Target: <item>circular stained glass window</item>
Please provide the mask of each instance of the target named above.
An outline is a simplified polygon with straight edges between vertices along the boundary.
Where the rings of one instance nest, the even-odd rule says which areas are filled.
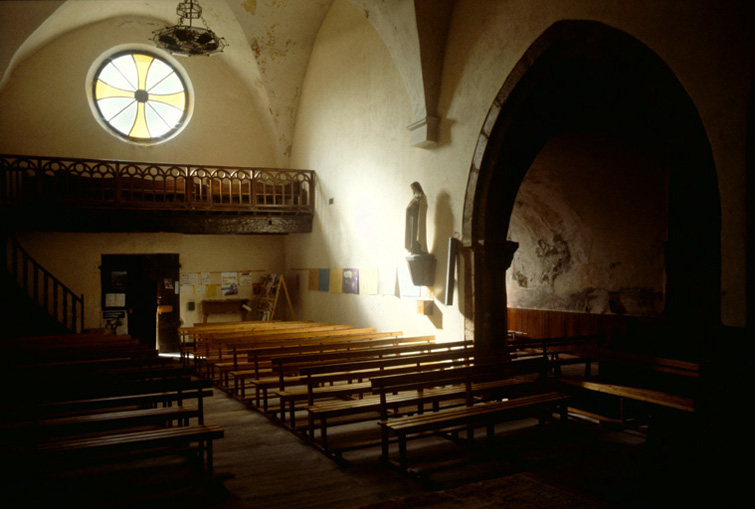
[[[98,113],[106,126],[119,136],[130,141],[141,143],[155,143],[167,140],[176,135],[184,126],[188,119],[189,94],[184,79],[174,67],[165,60],[148,53],[131,51],[114,55],[104,61],[94,75],[93,99]]]

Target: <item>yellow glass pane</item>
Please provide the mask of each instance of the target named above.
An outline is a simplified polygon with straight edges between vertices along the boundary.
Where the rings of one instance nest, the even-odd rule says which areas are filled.
[[[139,82],[138,87],[139,90],[146,90],[146,80],[148,71],[151,64],[154,58],[148,55],[140,54],[134,54],[133,57],[137,67],[138,77]]]
[[[142,138],[146,139],[151,137],[148,129],[145,114],[144,103],[139,102],[137,105],[138,109],[136,118],[133,126],[129,134],[129,136],[136,138]]]
[[[134,92],[113,87],[107,84],[100,80],[97,80],[95,88],[95,95],[96,99],[99,99],[115,97],[119,97],[134,98]]]
[[[149,96],[149,101],[154,101],[164,103],[183,111],[185,107],[185,92],[178,92],[180,93],[163,95],[151,94]]]

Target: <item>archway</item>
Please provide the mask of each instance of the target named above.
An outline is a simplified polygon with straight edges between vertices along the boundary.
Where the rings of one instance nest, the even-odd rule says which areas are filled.
[[[651,332],[666,350],[687,358],[709,358],[712,334],[720,321],[720,200],[711,149],[696,108],[672,72],[658,56],[630,35],[596,22],[565,20],[552,25],[527,51],[504,84],[490,110],[480,136],[467,187],[462,237],[466,255],[465,262],[467,334],[481,351],[492,351],[504,346],[508,328],[506,274],[518,246],[516,239],[509,238],[512,214],[522,183],[542,149],[556,138],[597,134],[654,153],[664,171],[665,241],[661,255],[663,273],[661,315]]]

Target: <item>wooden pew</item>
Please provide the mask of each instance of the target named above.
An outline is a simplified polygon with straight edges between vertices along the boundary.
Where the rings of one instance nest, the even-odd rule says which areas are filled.
[[[54,418],[55,408],[59,414],[65,410],[75,416],[74,405],[66,406],[65,402],[79,401],[79,408],[83,407],[82,401],[96,399],[104,402],[108,398],[129,394],[174,391],[182,392],[184,384],[190,380],[192,370],[169,358],[151,357],[146,359],[138,358],[112,358],[106,353],[100,358],[88,358],[82,359],[77,356],[71,357],[68,351],[62,360],[54,361],[49,357],[43,362],[8,367],[0,375],[0,379],[7,385],[15,383],[13,392],[5,396],[0,414],[2,426],[14,425],[23,427],[25,421],[33,423],[33,428],[38,429],[42,420]],[[199,417],[201,408],[197,408],[192,415]],[[164,387],[166,383],[174,384],[171,388]],[[196,395],[201,402],[201,391]],[[163,401],[168,401],[163,394]],[[173,398],[180,403],[180,398]]]
[[[224,430],[221,426],[205,424],[157,429],[93,436],[78,436],[65,439],[40,443],[23,463],[32,464],[31,471],[40,471],[44,474],[50,470],[69,469],[73,463],[77,464],[82,461],[101,460],[104,456],[112,458],[125,454],[131,455],[136,451],[147,451],[151,454],[174,455],[179,453],[183,454],[193,444],[197,445],[193,453],[199,461],[203,472],[210,478],[214,477],[213,441],[224,437]]]
[[[585,364],[585,374],[589,375],[592,362],[592,352],[599,348],[607,346],[607,336],[603,335],[574,336],[539,338],[532,338],[524,336],[514,331],[509,331],[512,338],[506,343],[510,350],[519,356],[526,355],[542,355],[549,363],[552,369],[557,375],[561,373],[561,368],[566,365],[573,364]]]
[[[305,403],[304,409],[324,400],[333,399],[340,401],[347,397],[362,396],[371,390],[371,386],[364,373],[344,368],[352,368],[354,362],[369,360],[392,359],[402,356],[407,356],[469,348],[473,347],[473,342],[467,341],[435,343],[435,336],[418,336],[403,338],[410,341],[402,342],[401,346],[386,346],[340,352],[299,356],[291,358],[273,359],[279,378],[279,390],[274,393],[280,400],[280,420],[286,423],[286,410],[289,416],[287,423],[291,430],[298,431],[296,420],[297,405]],[[306,384],[296,386],[288,385],[284,387],[284,377],[295,375],[306,375]],[[394,367],[387,366],[387,369],[400,369],[402,366]]]
[[[292,346],[281,345],[282,348],[262,349],[248,352],[254,359],[255,369],[244,371],[230,372],[234,379],[234,391],[238,391],[238,398],[260,410],[264,413],[268,413],[271,409],[268,402],[269,391],[282,388],[281,384],[290,386],[299,382],[299,377],[295,376],[281,377],[272,371],[272,359],[319,353],[319,354],[377,348],[417,342],[417,338],[405,338],[398,332],[381,333],[373,332],[372,333],[336,336],[327,338],[317,338]],[[247,397],[246,390],[247,386],[253,388],[255,393],[253,397]],[[263,360],[270,365],[270,369],[258,369],[259,365]]]
[[[352,339],[360,335],[370,335],[386,337],[395,337],[400,332],[388,332],[378,333],[375,328],[353,328],[353,326],[345,326],[331,329],[293,332],[289,333],[267,334],[232,343],[225,344],[224,351],[204,362],[207,367],[203,370],[206,375],[221,382],[229,382],[223,373],[232,370],[255,369],[255,360],[249,356],[256,350],[281,347],[320,344],[325,344]]]
[[[251,369],[239,370],[234,369],[228,373],[234,382],[232,388],[227,384],[234,395],[244,400],[246,395],[245,391],[248,380],[261,380],[265,377],[264,383],[274,380],[273,359],[278,358],[311,354],[322,354],[326,352],[334,352],[415,343],[424,340],[415,338],[402,336],[398,330],[391,332],[370,332],[306,339],[295,341],[286,340],[276,344],[267,344],[259,348],[246,349],[242,352],[236,352],[239,356],[243,352],[247,357],[247,365],[252,365]]]
[[[205,473],[213,479],[212,441],[223,437],[222,427],[204,424],[202,400],[210,394],[211,381],[193,378],[193,371],[181,364],[154,357],[129,356],[120,346],[107,343],[107,338],[92,342],[90,337],[76,337],[58,341],[47,339],[17,340],[14,345],[16,357],[11,357],[1,375],[6,387],[13,387],[0,406],[0,428],[3,437],[0,441],[0,456],[17,470],[43,474],[53,471],[66,471],[80,461],[107,458],[116,462],[131,458],[135,451],[165,454],[185,452],[191,445]],[[188,399],[196,399],[197,405],[186,404]],[[90,344],[90,350],[81,347],[85,343]]]
[[[362,329],[346,329],[334,331],[330,334],[318,332],[310,334],[298,334],[294,337],[288,336],[282,338],[270,339],[265,338],[261,341],[257,341],[231,346],[232,361],[215,363],[214,369],[217,373],[219,381],[229,388],[229,372],[235,372],[240,375],[252,372],[257,375],[271,370],[270,357],[274,355],[299,354],[306,352],[324,351],[324,349],[337,349],[337,346],[328,346],[340,343],[349,343],[358,341],[396,338],[402,334],[398,331],[378,332],[372,327]]]
[[[700,364],[684,360],[663,358],[609,349],[596,349],[590,353],[589,360],[598,364],[598,373],[592,376],[576,377],[562,377],[562,381],[574,396],[573,406],[569,411],[606,423],[615,424],[645,432],[648,424],[652,424],[653,416],[669,410],[691,415],[697,411],[697,399],[699,392]]]
[[[98,395],[76,399],[60,399],[28,401],[23,401],[21,406],[13,407],[4,406],[4,409],[11,411],[18,417],[25,412],[33,419],[51,418],[58,416],[78,415],[132,409],[167,407],[183,404],[188,401],[197,400],[196,406],[199,410],[199,421],[203,423],[203,402],[205,398],[213,396],[212,381],[193,377],[189,379],[155,380],[148,382],[119,387],[117,391],[108,391],[103,395]]]
[[[489,442],[495,438],[495,425],[500,422],[534,416],[538,417],[541,424],[549,418],[557,407],[563,421],[567,418],[567,404],[570,394],[555,391],[547,376],[547,364],[541,359],[525,359],[502,362],[485,363],[448,370],[373,378],[372,384],[383,400],[379,425],[381,429],[381,460],[397,466],[404,471],[410,471],[408,463],[407,441],[411,438],[417,438],[430,434],[434,435],[465,430],[467,441],[473,441],[475,428],[485,427]],[[423,403],[432,399],[437,387],[454,387],[462,385],[463,405],[440,408],[434,403],[432,412],[425,412],[424,405],[418,407],[416,413],[392,417],[389,413],[390,394],[426,390],[417,397]],[[390,459],[389,450],[392,434],[398,443],[398,460]]]
[[[66,436],[84,434],[93,435],[110,434],[116,430],[149,427],[170,427],[174,425],[187,426],[193,418],[200,422],[200,411],[197,406],[185,404],[181,405],[140,409],[116,410],[98,413],[88,413],[47,418],[36,421],[34,429],[35,439],[45,441],[52,438],[59,439]]]
[[[192,327],[183,327],[179,328],[180,349],[180,357],[184,362],[188,362],[189,357],[196,353],[205,334],[234,332],[235,331],[245,331],[256,332],[266,330],[273,330],[298,327],[317,324],[312,321],[274,321],[256,321],[195,323]],[[318,322],[319,325],[327,325],[329,322]]]
[[[203,348],[204,352],[195,354],[195,367],[198,372],[204,371],[205,375],[214,378],[213,365],[217,363],[227,362],[232,357],[234,346],[238,352],[245,347],[256,348],[265,343],[273,343],[285,340],[296,340],[344,334],[350,334],[360,332],[376,332],[375,328],[365,329],[355,329],[353,325],[344,324],[340,325],[333,325],[306,327],[300,327],[289,329],[270,331],[265,331],[258,333],[245,333],[240,336],[225,337],[227,336],[208,337],[203,340]]]
[[[378,418],[381,410],[381,401],[379,396],[365,396],[358,399],[349,399],[317,401],[314,388],[326,384],[358,382],[392,374],[402,374],[445,370],[452,371],[460,366],[470,366],[474,361],[474,348],[460,348],[413,355],[356,361],[340,364],[331,364],[301,368],[300,373],[307,378],[308,396],[313,403],[305,408],[308,414],[307,435],[311,443],[330,455],[340,456],[340,451],[330,448],[328,441],[328,428],[333,425],[351,423]],[[416,403],[418,394],[414,393],[395,395],[389,403],[396,410],[400,407]],[[356,448],[365,446],[361,443],[354,446]],[[458,397],[458,391],[449,397]],[[319,442],[315,435],[319,429]]]

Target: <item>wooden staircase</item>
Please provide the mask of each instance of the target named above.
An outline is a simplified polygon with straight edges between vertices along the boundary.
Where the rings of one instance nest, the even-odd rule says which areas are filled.
[[[7,235],[4,240],[3,260],[5,268],[0,275],[0,288],[4,301],[0,307],[0,337],[8,337],[82,332],[84,328],[84,297],[76,294],[42,266],[27,253],[14,237]]]

